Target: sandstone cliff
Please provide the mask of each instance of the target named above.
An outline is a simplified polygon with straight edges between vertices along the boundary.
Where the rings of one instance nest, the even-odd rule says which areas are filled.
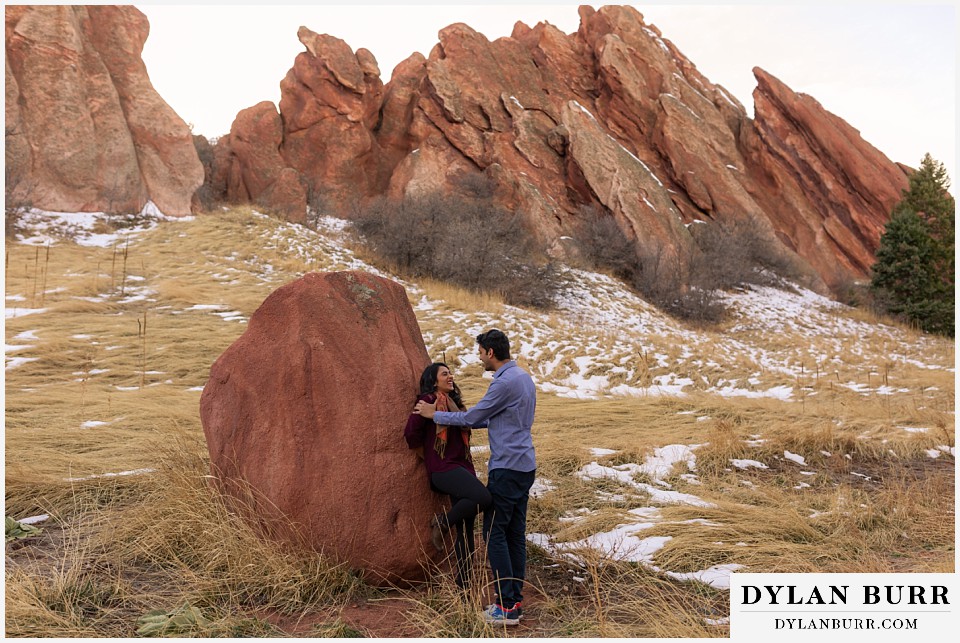
[[[5,10],[6,76],[6,176],[8,199],[55,211],[101,211],[115,213],[137,212],[150,200],[166,215],[190,214],[193,194],[205,177],[187,126],[153,89],[140,55],[149,30],[146,17],[133,6],[6,6]]]
[[[671,259],[690,253],[693,242],[686,228],[692,221],[743,222],[812,268],[811,284],[834,286],[867,275],[885,222],[907,181],[905,171],[863,140],[855,130],[809,97],[796,93],[758,68],[754,118],[722,87],[708,81],[678,49],[632,7],[608,6],[597,10],[582,6],[580,30],[569,35],[544,22],[532,28],[518,22],[511,36],[491,42],[464,23],[440,30],[439,41],[427,57],[416,54],[397,66],[388,85],[381,85],[376,61],[365,49],[353,53],[343,41],[302,28],[298,34],[305,47],[282,83],[279,111],[268,103],[241,112],[217,156],[230,168],[229,198],[271,204],[294,219],[302,219],[307,201],[349,216],[367,197],[384,194],[397,198],[431,191],[456,192],[466,176],[483,173],[495,183],[498,202],[523,212],[557,255],[566,253],[561,238],[574,233],[582,206],[593,205],[610,213],[641,253]]]
[[[461,192],[479,174],[489,180],[498,203],[522,212],[556,257],[571,252],[564,239],[575,236],[585,208],[610,214],[641,256],[679,262],[696,249],[687,227],[693,222],[743,223],[808,268],[808,285],[834,288],[867,274],[889,213],[907,184],[906,169],[886,158],[847,123],[758,68],[753,117],[721,87],[706,79],[692,62],[630,6],[599,8],[581,7],[579,31],[569,35],[544,22],[532,28],[518,22],[510,36],[491,42],[464,23],[446,26],[428,57],[416,53],[396,67],[386,86],[372,53],[302,26],[297,35],[304,47],[282,82],[279,106],[266,101],[241,111],[214,151],[206,174],[208,194],[234,202],[252,202],[303,223],[310,208],[351,216],[371,197]],[[12,6],[6,8],[6,173],[8,198],[49,210],[132,212],[151,200],[166,214],[187,214],[205,175],[186,125],[153,90],[140,56],[149,29],[143,13],[130,6]]]

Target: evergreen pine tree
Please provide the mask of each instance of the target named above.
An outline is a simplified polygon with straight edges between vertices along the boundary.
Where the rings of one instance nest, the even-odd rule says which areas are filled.
[[[895,207],[881,240],[873,270],[871,286],[879,301],[888,311],[916,322],[923,330],[953,336],[955,332],[954,252],[955,244],[955,202],[947,191],[949,181],[944,166],[927,154],[922,161],[920,169],[909,178],[909,189],[903,191],[903,199]]]

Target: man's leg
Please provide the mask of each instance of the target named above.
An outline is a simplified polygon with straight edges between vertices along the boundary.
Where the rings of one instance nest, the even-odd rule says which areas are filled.
[[[487,555],[493,573],[496,597],[495,602],[505,607],[512,606],[508,601],[515,600],[511,595],[513,572],[509,548],[506,537],[507,529],[513,514],[513,501],[510,494],[510,482],[504,480],[504,475],[509,472],[503,469],[493,469],[488,474],[488,488],[492,496],[492,502],[489,508],[485,511],[483,521],[483,537],[487,547]]]
[[[492,515],[484,514],[484,536],[488,543],[488,555],[498,586],[499,604],[508,609],[522,600],[522,587],[525,576],[526,549],[525,530],[529,492],[535,478],[535,472],[520,472],[498,468],[489,473],[488,486],[493,497]]]
[[[510,471],[511,476],[514,480],[516,485],[516,492],[520,494],[516,502],[510,522],[507,527],[506,538],[511,564],[513,579],[510,593],[514,602],[522,602],[522,591],[525,578],[525,571],[527,552],[525,530],[526,532],[526,518],[529,495],[529,491],[535,479],[535,472],[518,472]]]

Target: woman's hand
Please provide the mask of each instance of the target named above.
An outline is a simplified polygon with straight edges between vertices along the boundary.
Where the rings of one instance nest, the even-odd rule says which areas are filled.
[[[433,419],[436,409],[436,404],[430,404],[422,400],[418,401],[413,412],[425,418],[429,419]]]

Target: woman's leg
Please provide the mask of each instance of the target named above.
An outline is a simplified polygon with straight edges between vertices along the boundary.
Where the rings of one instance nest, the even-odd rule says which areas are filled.
[[[474,536],[475,516],[471,516],[457,523],[457,534],[455,544],[455,548],[457,559],[457,574],[456,581],[459,588],[466,589],[471,584],[473,577],[473,559],[475,551],[475,540]]]
[[[450,471],[431,474],[431,480],[434,486],[442,492],[451,496],[452,504],[451,510],[438,518],[441,525],[448,528],[467,518],[474,518],[479,511],[486,509],[492,501],[490,493],[474,474],[462,467],[458,467]]]

